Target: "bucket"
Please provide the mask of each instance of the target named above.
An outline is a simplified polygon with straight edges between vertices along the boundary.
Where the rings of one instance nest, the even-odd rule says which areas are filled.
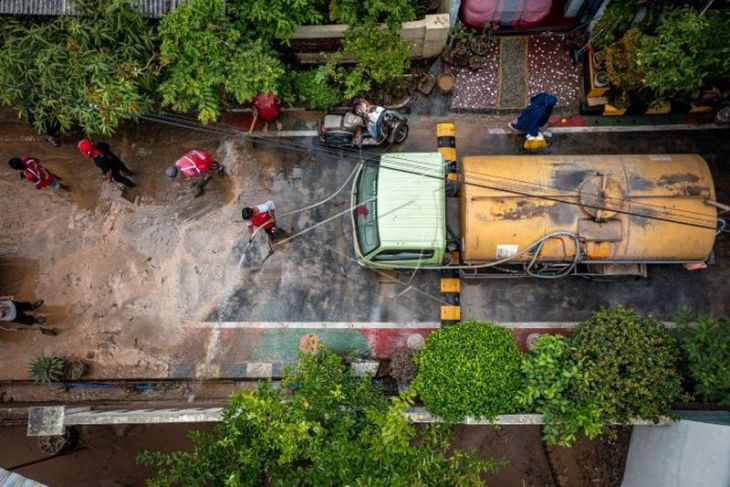
[[[453,74],[449,72],[443,72],[439,77],[437,83],[440,89],[443,93],[447,93],[453,90],[455,82],[455,78]]]

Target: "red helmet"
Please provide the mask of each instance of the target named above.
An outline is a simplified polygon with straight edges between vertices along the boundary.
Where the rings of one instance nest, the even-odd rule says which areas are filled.
[[[78,142],[78,148],[86,157],[90,157],[93,149],[94,149],[94,146],[91,140],[87,139],[84,139]]]

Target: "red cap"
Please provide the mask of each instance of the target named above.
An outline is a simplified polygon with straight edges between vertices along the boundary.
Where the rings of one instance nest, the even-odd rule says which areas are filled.
[[[90,156],[92,149],[93,151],[94,146],[91,140],[87,139],[84,139],[78,142],[78,149],[85,155],[88,157]]]

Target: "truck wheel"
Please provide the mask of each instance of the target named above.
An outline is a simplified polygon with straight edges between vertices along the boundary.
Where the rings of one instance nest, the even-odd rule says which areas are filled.
[[[398,124],[395,130],[396,130],[394,141],[395,143],[399,144],[405,141],[408,135],[409,131],[408,125],[404,121],[403,123]]]

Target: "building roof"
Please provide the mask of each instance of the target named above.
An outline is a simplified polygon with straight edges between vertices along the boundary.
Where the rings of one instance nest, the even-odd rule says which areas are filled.
[[[74,3],[73,0],[0,0],[0,14],[25,15],[46,15],[50,16],[67,15],[75,15]],[[184,3],[188,0],[137,0],[145,16],[159,18],[167,14],[180,4]]]

